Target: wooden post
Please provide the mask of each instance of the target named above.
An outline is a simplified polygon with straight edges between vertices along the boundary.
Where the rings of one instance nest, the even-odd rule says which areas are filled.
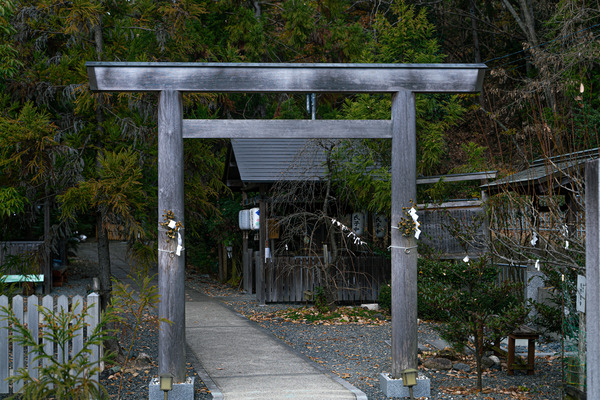
[[[600,360],[597,356],[600,351],[600,342],[598,338],[600,334],[600,275],[599,271],[600,259],[600,185],[599,160],[587,162],[585,173],[585,203],[586,225],[586,287],[587,345],[587,354],[592,356],[587,358],[587,399],[600,398]]]
[[[175,382],[184,382],[186,370],[185,365],[185,322],[184,271],[185,262],[183,250],[180,256],[174,254],[177,247],[177,239],[167,242],[167,234],[160,225],[163,220],[164,212],[172,211],[177,222],[184,223],[183,162],[183,148],[182,125],[183,118],[182,97],[181,92],[170,90],[160,91],[158,114],[158,205],[159,211],[158,220],[159,226],[158,245],[159,293],[160,297],[159,310],[159,317],[171,322],[160,322],[159,337],[159,374],[168,373],[173,374]],[[179,230],[183,240],[184,232]]]
[[[47,198],[44,203],[44,235],[43,258],[43,264],[42,268],[44,276],[44,294],[50,294],[52,290],[53,282],[53,266],[51,254],[50,237],[50,202]]]
[[[248,293],[252,293],[251,278],[250,270],[251,260],[248,254],[248,231],[243,231],[243,246],[242,250],[243,272],[243,286],[244,290]]]
[[[261,255],[260,251],[254,251],[254,262],[255,268],[254,267],[255,290],[257,299],[260,305],[260,293],[263,293],[262,296],[264,300],[264,287],[263,283],[264,283],[262,278],[260,278],[262,271]]]
[[[265,276],[264,272],[265,258],[265,244],[267,239],[266,220],[266,201],[265,203],[266,191],[264,185],[260,185],[259,215],[259,238],[260,258],[257,264],[256,275],[256,281],[257,299],[260,305],[265,305]]]
[[[413,236],[407,237],[403,235],[404,229],[395,229],[403,218],[407,218],[412,222],[411,218],[407,216],[403,207],[410,208],[412,200],[416,205],[416,125],[415,94],[409,91],[400,91],[392,97],[392,156],[391,191],[392,196],[391,207],[391,234],[391,265],[392,277],[391,281],[392,297],[392,379],[400,379],[402,371],[409,368],[417,368],[417,257],[416,240]]]

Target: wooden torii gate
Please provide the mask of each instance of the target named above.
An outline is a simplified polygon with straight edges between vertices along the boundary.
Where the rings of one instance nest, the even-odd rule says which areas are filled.
[[[396,228],[405,215],[403,209],[416,201],[416,130],[415,93],[476,92],[481,90],[486,66],[482,64],[263,64],[241,63],[147,63],[87,62],[87,67],[91,90],[105,92],[158,92],[160,96],[158,110],[158,170],[159,224],[165,209],[172,211],[176,220],[183,223],[184,207],[183,184],[183,138],[392,138],[392,186],[391,225]],[[391,120],[356,121],[316,120],[183,120],[182,94],[187,92],[306,93],[392,93]],[[417,367],[417,261],[416,238],[403,236],[399,229],[391,229],[392,293],[392,378],[399,379],[403,370]],[[164,230],[159,229],[158,255],[160,303],[158,316],[173,323],[160,323],[159,338],[159,374],[170,373],[181,383],[185,378],[185,339],[184,256],[173,255],[175,243],[169,242]]]

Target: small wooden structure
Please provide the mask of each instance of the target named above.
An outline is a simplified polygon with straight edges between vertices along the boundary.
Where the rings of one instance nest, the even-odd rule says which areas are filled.
[[[539,334],[531,328],[526,327],[522,327],[509,334],[508,339],[507,364],[507,375],[514,375],[514,370],[525,370],[528,375],[534,375],[535,359],[535,340],[539,339]],[[515,361],[515,342],[520,339],[528,340],[528,349],[527,360],[524,365],[518,365]]]
[[[274,191],[281,182],[295,182],[299,185],[309,182],[323,183],[329,177],[326,167],[327,154],[317,141],[309,139],[232,139],[227,155],[223,181],[233,190],[243,192],[246,207],[256,207],[261,198],[248,198],[248,193],[262,189],[269,214],[272,201],[280,194]],[[475,224],[474,219],[484,221],[481,198],[435,204],[419,204],[419,211],[422,234],[419,241],[436,253],[436,257],[443,259],[463,259],[467,253],[472,259],[478,257],[486,250],[487,224],[481,223],[477,226],[475,240],[470,241],[466,249],[448,231],[449,225],[460,224],[464,227]],[[287,293],[303,293],[308,284],[311,289],[319,283],[315,280],[320,258],[307,251],[294,254],[295,259],[291,258],[288,250],[274,249],[273,236],[270,232],[268,238],[272,257],[265,260],[263,282],[253,283],[258,256],[243,256],[243,289],[250,293],[264,291],[264,302],[284,302],[305,301],[304,296],[291,296]],[[338,275],[335,280],[338,288],[338,301],[347,302],[352,301],[369,302],[378,301],[379,285],[389,283],[391,275],[390,260],[382,256],[365,256],[358,253],[350,263],[348,257],[338,263]],[[497,176],[495,171],[453,174],[417,178],[417,185],[435,184],[441,181],[451,183],[470,181],[485,183]],[[389,244],[389,226],[381,227],[385,234],[384,238],[376,239],[374,216],[366,214],[361,237],[382,241],[386,248]],[[243,255],[252,250],[248,239],[253,233],[245,231],[243,235]],[[260,222],[272,228],[271,214]],[[257,243],[266,243],[267,237],[260,236]],[[344,220],[343,216],[335,215],[336,220]],[[349,218],[344,224],[351,226]],[[294,269],[302,270],[295,274]]]
[[[183,138],[302,138],[317,137],[338,138],[392,138],[392,197],[391,226],[397,226],[403,216],[403,208],[416,199],[416,93],[477,92],[481,90],[486,65],[482,64],[314,64],[133,63],[87,62],[88,75],[92,91],[134,92],[159,92],[158,126],[159,224],[164,210],[173,212],[179,222],[183,222]],[[182,95],[187,92],[308,93],[392,93],[391,119],[380,121],[278,121],[184,120]],[[404,369],[417,367],[417,293],[416,242],[414,237],[405,237],[397,230],[392,231],[392,378],[399,378]],[[168,245],[166,232],[159,232],[159,317],[172,323],[161,323],[159,334],[159,373],[171,373],[177,382],[183,382],[185,375],[185,344],[184,293],[184,257],[174,257],[174,248]],[[261,244],[260,260],[264,260],[265,250]],[[265,236],[265,224],[260,224],[261,235]],[[262,203],[260,215],[265,215]]]

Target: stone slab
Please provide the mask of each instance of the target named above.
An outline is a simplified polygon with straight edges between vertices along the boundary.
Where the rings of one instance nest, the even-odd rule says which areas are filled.
[[[380,373],[380,388],[387,397],[396,398],[410,398],[410,389],[403,385],[403,379],[393,379],[386,373]],[[430,397],[431,387],[430,380],[422,375],[417,378],[417,385],[413,387],[413,398]]]
[[[427,340],[427,343],[435,347],[435,348],[439,350],[443,350],[445,348],[450,346],[447,342],[441,339],[430,339],[432,340]]]
[[[168,392],[168,400],[194,400],[194,389],[195,377],[188,377],[184,383],[174,383],[172,390]],[[164,392],[160,390],[159,378],[153,378],[149,385],[149,400],[165,400]]]

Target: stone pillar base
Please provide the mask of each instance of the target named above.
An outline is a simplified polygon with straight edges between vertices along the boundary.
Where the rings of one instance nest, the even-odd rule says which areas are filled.
[[[398,398],[410,397],[410,392],[409,387],[403,386],[403,379],[392,379],[388,373],[380,373],[380,388],[387,397]],[[417,378],[417,385],[413,387],[413,395],[415,398],[426,397],[430,397],[430,379],[420,375]]]
[[[194,400],[194,387],[195,379],[193,376],[192,378],[188,377],[184,383],[174,383],[172,390],[168,392],[168,400]],[[160,390],[159,378],[153,378],[149,385],[149,400],[164,400],[164,392]]]

